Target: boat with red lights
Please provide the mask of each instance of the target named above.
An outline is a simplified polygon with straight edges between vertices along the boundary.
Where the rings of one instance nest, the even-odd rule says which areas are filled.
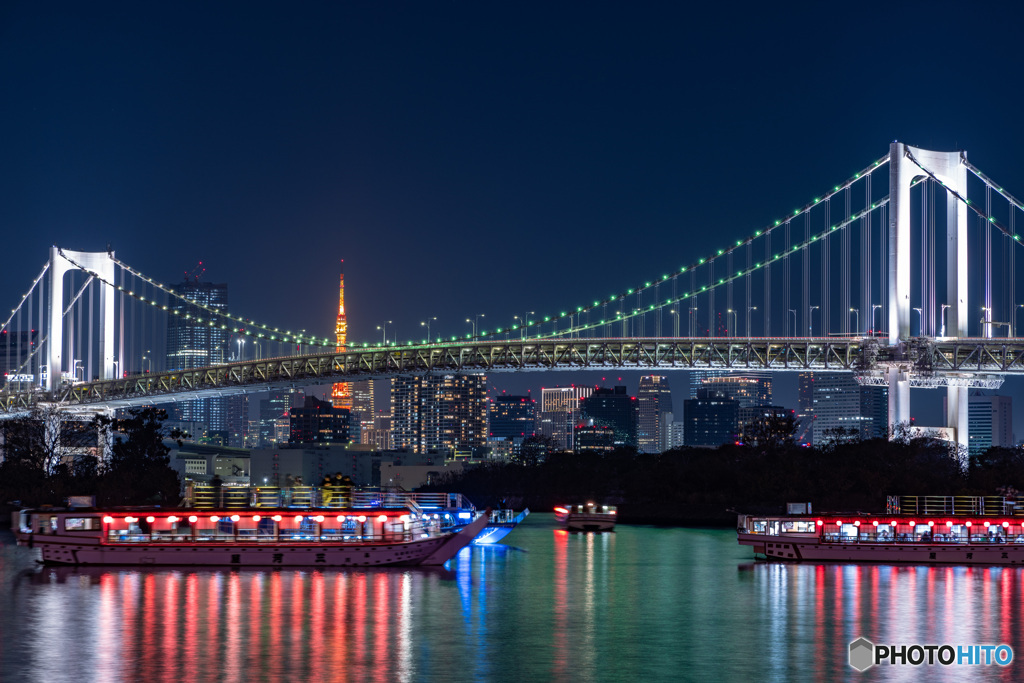
[[[156,565],[167,566],[300,567],[441,566],[472,541],[488,523],[490,510],[480,513],[459,531],[443,531],[438,516],[418,513],[412,510],[390,508],[378,510],[310,510],[298,512],[291,509],[181,511],[161,509],[104,511],[86,510],[26,510],[19,512],[16,534],[19,545],[40,549],[43,563],[63,565]]]
[[[755,558],[778,561],[824,561],[935,564],[1024,565],[1024,509],[1017,500],[992,497],[943,497],[889,496],[886,515],[856,513],[812,515],[808,504],[790,504],[788,514],[779,516],[739,515],[737,528],[738,544],[753,547]]]
[[[581,505],[570,505],[558,506],[554,508],[556,520],[570,531],[609,531],[614,530],[617,513],[616,506],[598,505],[589,502]]]

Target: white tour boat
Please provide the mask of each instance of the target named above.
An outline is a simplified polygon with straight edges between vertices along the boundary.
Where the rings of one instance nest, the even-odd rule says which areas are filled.
[[[570,531],[611,531],[615,527],[617,511],[614,506],[598,505],[589,502],[581,505],[571,505],[559,506],[554,508],[556,520],[563,525]]]

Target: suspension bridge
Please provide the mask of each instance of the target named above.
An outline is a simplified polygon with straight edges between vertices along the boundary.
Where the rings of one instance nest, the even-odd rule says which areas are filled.
[[[888,386],[889,425],[910,422],[910,387],[947,389],[946,423],[966,447],[968,389],[999,387],[1007,374],[1024,373],[1024,337],[1018,336],[1016,262],[1022,239],[1014,227],[1023,203],[969,162],[965,152],[936,152],[893,142],[888,153],[789,213],[713,252],[623,291],[500,327],[456,337],[432,337],[406,343],[360,343],[339,350],[333,340],[283,329],[236,315],[221,305],[159,282],[117,259],[114,252],[77,252],[56,247],[0,329],[0,358],[9,370],[0,397],[0,416],[17,415],[43,404],[78,413],[294,386],[433,372],[485,372],[602,369],[701,369],[853,372],[860,383]],[[217,359],[204,351],[173,368],[164,350],[168,327],[216,336],[221,342]],[[250,340],[253,358],[243,359],[242,344]],[[237,355],[226,342],[229,336],[238,341]]]

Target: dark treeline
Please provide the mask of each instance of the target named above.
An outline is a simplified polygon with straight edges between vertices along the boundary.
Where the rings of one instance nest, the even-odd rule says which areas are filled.
[[[971,458],[966,472],[962,472],[947,443],[926,439],[877,440],[838,442],[823,448],[802,448],[788,443],[770,448],[731,446],[675,449],[661,454],[638,454],[630,448],[605,453],[556,453],[537,464],[511,463],[474,467],[432,486],[432,490],[460,491],[479,507],[505,504],[545,512],[559,504],[587,502],[618,505],[621,522],[677,524],[731,524],[736,520],[734,511],[753,513],[784,512],[786,502],[811,502],[818,511],[885,512],[886,495],[1011,495],[1024,490],[1024,450],[993,448],[981,456]]]
[[[0,466],[0,504],[9,509],[19,506],[64,505],[70,495],[96,496],[97,506],[130,505],[177,505],[180,501],[180,483],[178,475],[169,465],[169,449],[164,442],[164,438],[181,439],[184,435],[177,432],[166,434],[163,425],[166,415],[165,411],[153,408],[130,409],[123,419],[99,417],[87,422],[69,421],[56,410],[40,409],[26,416],[0,422],[4,458]],[[106,438],[110,443],[110,457],[106,461],[100,456]]]

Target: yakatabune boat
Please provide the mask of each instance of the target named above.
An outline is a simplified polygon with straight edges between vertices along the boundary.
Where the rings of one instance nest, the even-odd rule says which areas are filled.
[[[613,530],[616,522],[617,511],[615,507],[603,505],[599,506],[592,503],[580,505],[570,505],[555,507],[555,516],[557,521],[565,526],[570,531],[608,531]]]
[[[737,530],[739,544],[753,546],[755,558],[788,561],[841,561],[894,563],[1024,565],[1024,521],[1015,501],[986,497],[890,497],[886,515],[848,514],[792,514],[777,516],[739,515]],[[912,499],[914,503],[909,510],[905,502]]]
[[[489,523],[489,511],[480,513],[459,532],[441,531],[437,517],[400,509],[364,510],[338,510],[299,512],[287,509],[178,511],[143,509],[119,511],[62,510],[25,510],[20,513],[16,535],[19,544],[40,549],[44,563],[70,565],[112,565],[349,567],[395,565],[442,565],[464,547]]]

